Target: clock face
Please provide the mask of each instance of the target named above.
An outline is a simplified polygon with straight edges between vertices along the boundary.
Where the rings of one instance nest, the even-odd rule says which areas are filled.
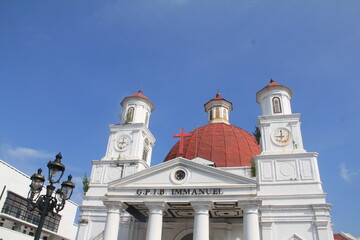
[[[284,128],[279,128],[275,130],[274,130],[272,134],[272,139],[274,143],[280,146],[285,146],[289,144],[291,139],[291,135],[289,130]]]
[[[125,151],[127,148],[132,142],[131,138],[129,137],[131,136],[126,135],[123,135],[119,136],[116,140],[115,144],[116,148],[120,151]]]

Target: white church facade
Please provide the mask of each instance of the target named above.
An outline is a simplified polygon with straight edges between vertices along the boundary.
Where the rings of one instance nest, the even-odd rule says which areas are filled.
[[[333,240],[330,213],[330,204],[326,202],[325,195],[322,186],[317,161],[317,153],[306,151],[303,146],[300,124],[300,114],[293,114],[291,108],[292,89],[272,81],[255,95],[263,114],[258,117],[259,138],[255,139],[251,134],[229,123],[229,115],[232,110],[232,103],[223,98],[218,94],[203,106],[208,114],[208,124],[192,131],[188,134],[180,133],[180,139],[169,152],[163,163],[150,167],[152,151],[155,139],[148,127],[150,116],[154,108],[152,102],[140,92],[127,97],[121,102],[123,110],[121,123],[110,125],[110,134],[105,156],[100,160],[93,161],[89,189],[80,208],[80,216],[77,240],[191,240]]]

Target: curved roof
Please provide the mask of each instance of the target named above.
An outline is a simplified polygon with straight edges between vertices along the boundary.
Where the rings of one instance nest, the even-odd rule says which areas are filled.
[[[133,94],[128,97],[138,97],[143,98],[149,100],[146,96],[142,94],[142,90],[139,90],[137,94]]]
[[[257,98],[263,93],[267,91],[272,88],[278,87],[279,89],[279,87],[286,90],[288,93],[291,99],[292,95],[292,90],[286,86],[278,83],[276,82],[272,79],[271,79],[269,84],[267,85],[259,91],[256,94]],[[257,101],[259,104],[258,98]]]
[[[149,105],[152,112],[155,108],[153,104],[146,96],[142,94],[142,90],[139,90],[138,93],[134,94],[131,95],[124,98],[120,104],[123,108],[124,107],[124,103],[129,100],[132,99],[140,99],[138,98],[145,100],[145,102],[149,104]]]
[[[255,139],[250,133],[238,127],[223,123],[212,123],[196,129],[190,132],[190,136],[184,138],[183,155],[180,154],[179,150],[180,140],[175,144],[166,157],[164,161],[167,161],[175,158],[181,156],[188,159],[192,159],[199,157],[209,160],[215,163],[217,167],[228,167],[251,166],[252,156],[260,154],[260,148]]]
[[[221,93],[217,93],[215,97],[216,98],[214,98],[210,100],[206,103],[204,104],[205,110],[206,112],[207,110],[207,108],[208,104],[217,100],[221,100],[227,102],[229,105],[230,103],[230,111],[232,111],[232,103],[229,101],[223,98],[220,94]]]

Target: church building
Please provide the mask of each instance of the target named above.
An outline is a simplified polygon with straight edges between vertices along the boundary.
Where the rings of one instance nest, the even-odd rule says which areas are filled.
[[[149,128],[149,121],[155,105],[140,91],[136,94],[125,97],[121,103],[122,108],[121,123],[110,125],[110,133],[105,156],[101,159],[93,161],[89,189],[84,198],[80,210],[79,228],[76,240],[256,240],[333,240],[330,212],[331,205],[326,202],[318,168],[317,153],[306,151],[303,147],[300,118],[300,114],[291,112],[292,89],[271,80],[269,84],[256,93],[256,101],[261,105],[262,115],[258,117],[258,133],[256,137],[241,128],[231,125],[229,119],[233,104],[218,94],[204,105],[208,118],[208,124],[185,134],[183,130],[177,135],[180,139],[167,154],[163,163],[151,167],[151,157],[155,139]]]

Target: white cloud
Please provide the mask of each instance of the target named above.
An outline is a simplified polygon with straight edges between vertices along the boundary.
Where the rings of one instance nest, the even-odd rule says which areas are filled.
[[[345,164],[346,163],[341,163],[339,167],[340,169],[340,175],[345,181],[349,181],[352,177],[359,174],[360,172],[360,170],[352,171],[347,168]]]
[[[5,149],[9,157],[14,158],[26,159],[29,158],[48,158],[53,157],[52,155],[45,152],[34,149],[29,148],[19,147],[13,148],[9,147]]]
[[[54,155],[52,154],[47,153],[47,152],[30,148],[22,147],[12,147],[11,145],[7,144],[2,144],[0,147],[0,158],[4,158],[2,159],[6,161],[11,161],[16,160],[16,161],[20,160],[35,159],[54,158]]]
[[[31,174],[36,172],[38,160],[45,159],[47,160],[42,162],[46,164],[47,161],[54,159],[54,154],[50,154],[44,151],[39,150],[25,147],[14,147],[8,144],[2,144],[0,147],[0,159],[4,161],[27,174]]]

